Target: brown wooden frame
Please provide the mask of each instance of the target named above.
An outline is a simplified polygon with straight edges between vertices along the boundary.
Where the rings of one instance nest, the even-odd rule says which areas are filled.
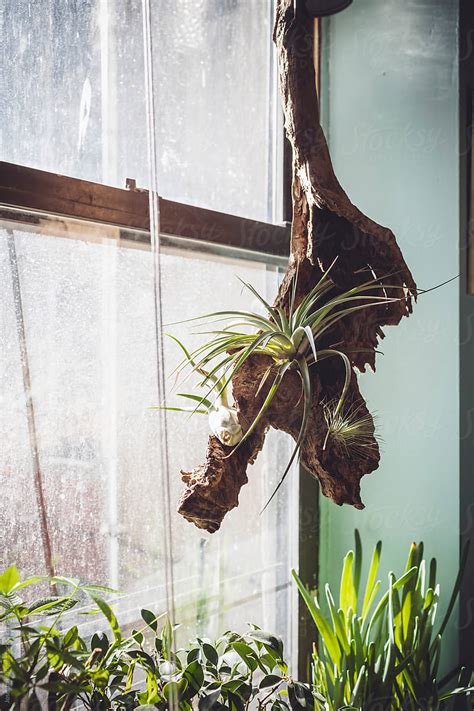
[[[0,162],[0,205],[4,208],[19,208],[23,210],[96,222],[143,232],[143,242],[149,242],[149,191],[134,188],[134,182],[129,180],[130,188],[121,189],[5,162]],[[240,249],[275,257],[285,257],[289,256],[290,230],[289,225],[275,225],[186,204],[179,203],[159,197],[160,230],[163,234],[209,244]]]

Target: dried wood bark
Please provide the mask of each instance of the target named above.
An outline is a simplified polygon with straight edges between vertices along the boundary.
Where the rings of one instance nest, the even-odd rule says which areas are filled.
[[[342,291],[367,281],[369,271],[380,285],[380,291],[370,293],[397,297],[396,301],[347,316],[330,335],[332,344],[342,341],[354,367],[364,372],[367,365],[375,369],[376,348],[384,325],[395,325],[412,310],[412,298],[416,299],[416,285],[391,230],[372,221],[352,204],[335,176],[324,134],[320,124],[313,56],[313,21],[294,0],[278,0],[274,38],[278,53],[280,87],[285,118],[285,128],[293,150],[293,214],[290,262],[275,303],[287,307],[290,283],[297,277],[297,301],[310,291],[327,268],[337,259],[329,274],[336,289]],[[301,384],[296,374],[288,372],[260,426],[233,454],[212,435],[209,439],[205,463],[189,473],[181,472],[186,486],[178,505],[178,511],[197,526],[212,532],[218,529],[226,512],[237,506],[240,489],[247,481],[247,465],[253,463],[263,444],[266,430],[271,427],[287,432],[296,440],[302,415]],[[360,494],[360,478],[378,468],[379,450],[372,431],[372,443],[361,451],[351,452],[329,440],[326,449],[324,443],[327,427],[324,420],[323,403],[338,397],[345,377],[341,365],[327,360],[311,370],[313,397],[311,419],[300,453],[300,459],[307,470],[319,479],[322,492],[338,504],[348,503],[363,509]],[[233,393],[243,431],[247,430],[259,409],[266,394],[264,387],[256,398],[258,384],[270,361],[262,356],[253,356],[233,380]],[[370,417],[353,372],[347,402],[360,407],[359,414]]]

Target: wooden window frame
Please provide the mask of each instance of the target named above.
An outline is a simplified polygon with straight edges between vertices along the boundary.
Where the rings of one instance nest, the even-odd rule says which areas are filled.
[[[136,189],[133,180],[128,181],[129,187],[125,189],[117,188],[10,163],[0,162],[0,216],[10,220],[15,219],[11,209],[100,223],[136,232],[138,241],[150,245],[149,220],[149,194],[147,190]],[[160,232],[179,240],[192,240],[198,243],[244,250],[271,257],[289,257],[290,228],[288,224],[276,225],[173,201],[159,197]],[[16,219],[21,222],[22,218],[19,213]]]

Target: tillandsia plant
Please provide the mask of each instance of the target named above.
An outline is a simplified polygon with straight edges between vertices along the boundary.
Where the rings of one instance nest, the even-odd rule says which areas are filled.
[[[283,711],[290,709],[297,711],[314,707],[315,698],[309,686],[292,679],[283,657],[283,643],[279,637],[252,626],[245,635],[227,631],[215,644],[199,638],[186,649],[174,651],[173,629],[166,616],[143,608],[137,618],[137,628],[123,632],[109,599],[114,591],[104,587],[84,584],[77,580],[59,576],[53,579],[35,577],[22,581],[14,565],[0,576],[0,711],[16,709],[66,711],[72,708],[103,710],[149,709],[187,711],[245,711],[249,709]],[[22,595],[30,597],[35,585],[52,583],[63,590],[64,594],[26,601]],[[96,620],[100,632],[85,636],[79,620]],[[76,624],[68,626],[66,614],[75,607]]]
[[[374,424],[375,416],[369,414],[364,411],[360,403],[351,403],[347,405],[343,402],[342,407],[338,407],[339,403],[334,401],[323,404],[324,417],[327,429],[324,447],[330,437],[344,448],[348,456],[362,452],[366,448],[374,447]],[[380,440],[379,435],[376,439]]]
[[[316,708],[331,711],[342,709],[392,711],[447,710],[449,701],[474,695],[474,682],[470,670],[460,669],[442,679],[439,670],[443,635],[454,607],[467,558],[468,548],[463,551],[460,568],[444,618],[438,628],[435,623],[440,596],[440,585],[436,582],[437,562],[433,558],[428,568],[423,556],[423,544],[412,544],[404,573],[399,577],[389,572],[387,589],[381,594],[381,581],[377,579],[382,545],[378,542],[373,552],[365,585],[361,590],[362,547],[360,537],[356,530],[355,550],[347,553],[343,563],[338,603],[329,586],[325,586],[325,607],[318,596],[309,593],[295,572],[293,574],[302,597],[313,619],[319,634],[319,641],[315,644],[312,663],[314,691],[325,698],[324,703],[316,701]],[[458,672],[458,684],[455,689],[445,690],[447,680],[454,678]]]
[[[194,413],[208,413],[211,430],[224,445],[236,445],[227,456],[231,456],[255,431],[282,386],[287,373],[294,372],[300,378],[303,409],[300,427],[293,452],[273,496],[283,481],[298,453],[307,431],[313,395],[310,370],[330,358],[340,359],[344,365],[345,375],[341,391],[337,399],[323,405],[327,427],[325,445],[331,436],[355,452],[373,442],[372,419],[352,403],[346,406],[345,400],[352,376],[350,353],[343,343],[334,343],[334,327],[346,317],[360,311],[393,303],[398,298],[380,294],[380,281],[372,278],[342,293],[336,289],[330,278],[332,264],[308,294],[296,303],[298,273],[293,278],[292,293],[288,308],[272,306],[249,283],[241,282],[268,312],[266,316],[256,312],[235,310],[213,312],[189,320],[203,323],[210,329],[201,333],[209,338],[204,344],[189,352],[179,340],[173,337],[184,352],[184,359],[176,370],[180,374],[194,373],[201,377],[198,387],[206,392],[202,395],[195,393],[178,393],[179,396],[194,401],[195,407],[170,407],[165,409]],[[244,433],[240,426],[237,409],[229,406],[228,393],[233,379],[253,356],[267,356],[270,360],[256,388],[255,397],[264,392],[262,405]]]

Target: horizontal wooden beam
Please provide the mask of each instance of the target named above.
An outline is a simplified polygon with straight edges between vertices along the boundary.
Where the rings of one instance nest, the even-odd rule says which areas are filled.
[[[149,233],[149,191],[137,189],[121,189],[0,161],[0,205],[102,223]],[[160,198],[160,231],[165,234],[221,246],[227,246],[285,258],[289,253],[290,231],[289,226],[271,224]]]

